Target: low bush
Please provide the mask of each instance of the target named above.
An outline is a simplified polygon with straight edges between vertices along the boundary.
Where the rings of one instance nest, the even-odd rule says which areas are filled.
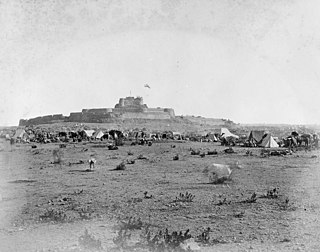
[[[173,201],[176,202],[192,202],[195,197],[195,196],[190,193],[186,192],[186,194],[180,193],[178,197],[175,197],[177,198]]]
[[[266,194],[259,197],[262,198],[274,199],[279,197],[279,189],[277,188],[273,188],[275,189],[268,190]]]
[[[86,228],[85,231],[84,235],[81,235],[78,240],[80,248],[87,249],[91,251],[100,251],[103,249],[101,241],[99,239],[95,239],[92,235],[91,236]]]
[[[245,200],[241,201],[241,203],[255,203],[257,199],[257,194],[254,192],[251,196],[251,197]]]
[[[170,234],[167,228],[165,231],[160,230],[160,231],[153,235],[147,226],[144,233],[140,236],[141,240],[139,244],[140,246],[148,248],[149,251],[159,252],[162,251],[174,252],[175,251],[188,251],[179,246],[184,242],[192,237],[189,233],[189,228],[188,230],[184,232],[180,231],[181,232],[174,231]]]
[[[44,213],[43,214],[39,216],[40,221],[43,222],[67,222],[68,220],[67,214],[66,214],[65,210],[61,209],[46,209]]]
[[[125,170],[126,168],[126,166],[124,162],[121,162],[120,164],[116,166],[115,170]]]

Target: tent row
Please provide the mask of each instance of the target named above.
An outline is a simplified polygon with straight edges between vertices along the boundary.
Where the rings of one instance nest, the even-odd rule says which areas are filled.
[[[253,130],[245,140],[247,146],[257,147],[274,148],[279,147],[278,143],[271,134],[265,131],[261,130]],[[131,131],[126,134],[128,138],[137,138],[141,137],[150,138],[154,135],[163,138],[169,138],[181,140],[183,139],[188,140],[186,139],[193,140],[192,135],[185,135],[178,132],[174,132],[170,131],[157,134],[148,133],[141,131]],[[219,141],[229,143],[238,143],[242,141],[239,136],[231,132],[226,128],[221,128],[219,134],[208,133],[204,136],[205,138],[215,142]],[[81,136],[86,137],[92,139],[101,139],[106,137],[106,133],[101,130],[82,130]],[[24,140],[25,139],[31,138],[31,135],[26,132],[25,129],[17,129],[15,133],[12,138]],[[73,138],[72,130],[69,132],[59,132],[57,136],[69,135],[71,134]],[[196,139],[196,137],[193,138]]]
[[[280,146],[279,145],[271,134],[263,130],[255,130],[251,131],[247,140],[249,142],[250,146],[254,146],[268,148],[277,148]],[[221,138],[222,138],[229,139],[227,138],[239,139],[239,136],[232,133],[226,128],[221,128]]]

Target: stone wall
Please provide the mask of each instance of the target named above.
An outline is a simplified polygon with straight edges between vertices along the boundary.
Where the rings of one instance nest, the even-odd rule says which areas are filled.
[[[104,114],[108,113],[108,109],[106,108],[99,108],[97,109],[84,109],[83,108],[82,113],[99,114]]]
[[[23,120],[22,118],[19,122],[19,126],[26,126],[33,125],[44,124],[48,124],[60,122],[64,122],[65,121],[67,117],[66,117],[61,114],[57,114],[59,115],[48,115],[41,117],[32,118],[28,120]]]
[[[126,113],[121,115],[121,118],[126,119],[151,119],[155,120],[164,119],[171,119],[171,117],[168,113],[160,112],[148,112],[144,113]]]
[[[81,122],[94,123],[111,122],[113,118],[120,119],[155,119],[153,120],[171,119],[175,117],[171,115],[173,114],[162,110],[148,110],[145,112],[134,111],[128,112],[118,110],[114,112],[98,114],[100,113],[88,113],[76,112],[70,113],[70,117],[64,116],[54,116],[50,115],[42,117],[33,118],[28,120],[21,119],[19,122],[19,126],[25,126],[43,124],[48,124],[60,122]]]
[[[79,121],[80,123],[82,120],[82,112],[74,112],[69,114],[71,115],[69,116],[68,121],[73,122]]]

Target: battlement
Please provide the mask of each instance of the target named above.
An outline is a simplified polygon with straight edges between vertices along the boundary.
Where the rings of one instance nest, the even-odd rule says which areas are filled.
[[[127,109],[132,108],[147,108],[147,105],[145,104],[143,104],[143,98],[141,97],[135,97],[137,98],[131,97],[127,97],[125,98],[120,98],[118,103],[115,106],[115,108],[123,108]]]

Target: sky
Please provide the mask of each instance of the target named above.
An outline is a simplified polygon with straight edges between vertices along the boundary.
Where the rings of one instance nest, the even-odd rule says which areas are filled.
[[[237,123],[296,124],[320,124],[320,1],[314,0],[219,0],[214,1],[150,0],[70,0],[66,1],[58,0],[0,0],[0,126],[18,125],[19,119],[27,119],[39,116],[62,113],[67,116],[84,108],[113,108],[121,96],[142,96],[148,107],[167,107],[174,108],[176,115],[190,115],[229,119]]]

